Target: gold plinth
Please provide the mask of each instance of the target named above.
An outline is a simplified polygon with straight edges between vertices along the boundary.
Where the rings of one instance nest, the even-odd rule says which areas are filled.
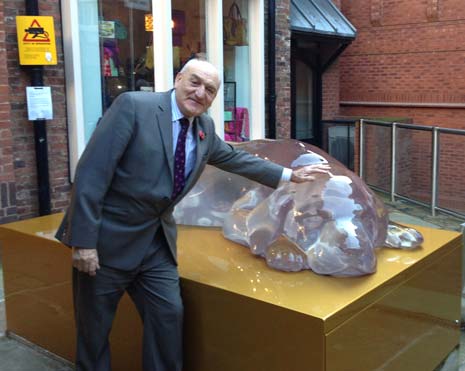
[[[338,278],[315,275],[311,272],[287,273],[271,270],[262,259],[253,257],[247,249],[224,239],[219,230],[188,227],[179,227],[179,263],[185,307],[185,371],[295,371],[431,370],[459,343],[459,330],[461,282],[461,239],[458,233],[419,227],[426,240],[421,248],[410,251],[380,249],[377,253],[379,270],[373,275],[354,278]],[[70,250],[51,238],[62,216],[58,214],[0,226],[0,238],[3,262],[8,330],[17,334],[71,361],[74,350],[74,328],[72,312]],[[126,296],[119,309],[111,338],[114,370],[140,370],[141,325],[135,310]]]

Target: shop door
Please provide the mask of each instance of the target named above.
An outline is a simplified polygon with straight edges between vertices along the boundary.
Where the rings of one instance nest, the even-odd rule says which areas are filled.
[[[318,120],[316,119],[318,106],[316,96],[316,80],[317,76],[314,69],[309,63],[295,53],[293,53],[291,73],[292,79],[291,83],[292,87],[291,103],[292,109],[291,118],[292,122],[291,133],[292,138],[316,145],[318,144],[318,138],[316,124]]]

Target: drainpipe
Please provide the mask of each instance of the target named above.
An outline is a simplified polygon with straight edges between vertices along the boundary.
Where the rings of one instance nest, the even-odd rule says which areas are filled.
[[[276,139],[276,87],[275,83],[276,75],[275,60],[276,56],[275,43],[275,9],[276,5],[274,0],[269,0],[268,3],[268,120],[269,124],[268,137],[272,139]]]
[[[45,120],[33,120],[36,159],[38,190],[39,212],[40,215],[47,215],[51,213],[51,209],[49,180],[48,155],[46,125]],[[30,76],[30,80],[31,86],[43,86],[43,66],[31,66],[26,68],[28,69]],[[26,0],[26,15],[30,16],[39,15],[39,11],[38,0]]]

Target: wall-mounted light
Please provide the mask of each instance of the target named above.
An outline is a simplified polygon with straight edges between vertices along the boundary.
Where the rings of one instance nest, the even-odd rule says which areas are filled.
[[[152,14],[145,14],[145,30],[149,32],[153,31],[153,18]]]

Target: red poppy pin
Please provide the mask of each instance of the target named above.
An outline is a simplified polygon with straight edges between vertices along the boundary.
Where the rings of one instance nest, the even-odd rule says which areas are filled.
[[[199,136],[200,140],[204,140],[205,138],[205,134],[204,132],[200,130],[199,132]]]

